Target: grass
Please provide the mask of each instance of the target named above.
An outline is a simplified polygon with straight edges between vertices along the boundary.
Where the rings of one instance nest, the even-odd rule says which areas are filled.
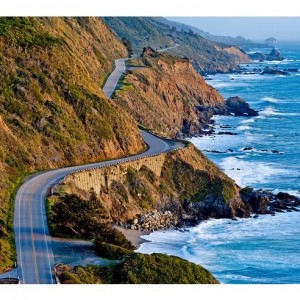
[[[22,47],[26,48],[37,47],[46,47],[60,45],[64,42],[62,40],[55,37],[46,32],[41,31],[36,29],[35,21],[31,18],[17,17],[7,17],[3,18],[0,18],[0,37],[4,37],[8,40],[13,41],[17,43]]]
[[[121,75],[118,81],[116,88],[113,93],[111,97],[112,98],[113,98],[123,92],[127,91],[131,91],[135,89],[134,85],[126,81],[126,75]]]

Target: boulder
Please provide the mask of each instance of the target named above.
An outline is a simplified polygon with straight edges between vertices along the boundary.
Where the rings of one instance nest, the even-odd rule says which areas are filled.
[[[229,97],[226,101],[226,105],[230,113],[232,113],[236,116],[258,116],[258,112],[252,109],[246,101],[241,98],[237,96],[233,97]]]
[[[285,59],[283,56],[278,50],[274,49],[267,55],[266,56],[265,60],[272,61],[281,61]]]

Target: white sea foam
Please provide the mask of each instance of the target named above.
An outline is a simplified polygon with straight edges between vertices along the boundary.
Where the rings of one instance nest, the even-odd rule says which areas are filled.
[[[263,97],[262,100],[273,103],[277,103],[281,100],[271,97]]]
[[[250,118],[248,119],[242,120],[241,123],[243,124],[254,123],[255,122],[255,118]]]
[[[241,186],[254,185],[257,183],[261,184],[262,183],[268,183],[271,177],[275,175],[286,175],[290,174],[290,171],[286,169],[280,168],[273,164],[268,163],[256,162],[250,162],[241,160],[234,157],[228,157],[224,158],[220,165],[227,175],[235,180],[237,184]]]
[[[213,82],[211,85],[216,88],[229,87],[245,86],[249,85],[248,84],[240,82],[239,83],[225,82]]]
[[[239,126],[238,125],[237,130],[242,131],[251,130],[254,128],[250,128],[252,127],[245,125],[241,125],[243,126]]]
[[[281,112],[271,107],[269,107],[265,108],[262,112],[261,110],[260,115],[268,117],[271,116],[300,116],[300,113]]]

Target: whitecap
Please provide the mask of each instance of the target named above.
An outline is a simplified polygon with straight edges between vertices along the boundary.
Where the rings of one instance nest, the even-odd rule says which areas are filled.
[[[242,126],[238,126],[237,129],[237,130],[242,131],[249,130],[253,129],[249,126],[243,125]]]
[[[300,113],[281,112],[271,107],[269,107],[265,108],[262,112],[261,110],[260,115],[265,116],[300,116]]]
[[[267,97],[263,97],[262,100],[273,103],[278,103],[279,101],[280,100],[273,97],[271,97],[265,96]]]
[[[244,124],[251,123],[255,122],[255,118],[250,118],[248,119],[242,120],[241,123]]]
[[[256,183],[268,183],[271,177],[275,175],[289,175],[290,171],[286,169],[281,168],[273,164],[268,163],[256,162],[249,162],[238,159],[235,157],[228,157],[224,159],[220,164],[222,168],[227,175],[235,180],[238,185],[242,186],[253,185]]]

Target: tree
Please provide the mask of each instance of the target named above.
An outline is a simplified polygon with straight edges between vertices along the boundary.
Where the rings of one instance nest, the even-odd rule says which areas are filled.
[[[131,57],[133,53],[132,43],[127,39],[126,38],[122,38],[122,42],[126,48],[128,52],[129,57]]]

